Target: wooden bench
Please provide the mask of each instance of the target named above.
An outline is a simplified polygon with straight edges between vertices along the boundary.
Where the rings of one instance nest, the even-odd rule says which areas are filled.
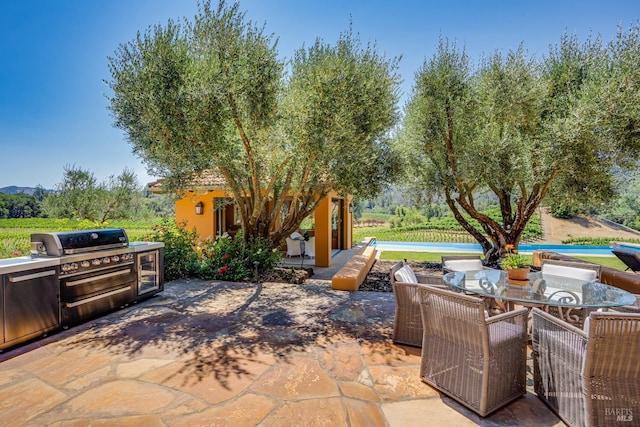
[[[359,287],[363,282],[375,261],[376,252],[375,248],[372,244],[374,240],[373,238],[368,238],[363,241],[363,245],[360,249],[332,278],[332,288],[338,290],[357,291]]]

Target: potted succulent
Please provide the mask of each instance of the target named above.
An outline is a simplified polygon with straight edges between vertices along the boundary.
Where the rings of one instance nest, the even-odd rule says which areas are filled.
[[[530,267],[528,258],[519,254],[513,245],[506,245],[507,255],[501,260],[500,265],[502,269],[507,271],[507,278],[516,281],[527,281]]]

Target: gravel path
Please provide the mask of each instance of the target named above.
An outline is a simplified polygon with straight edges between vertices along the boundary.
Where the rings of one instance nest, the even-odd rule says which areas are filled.
[[[370,271],[367,275],[364,281],[358,290],[363,291],[392,292],[392,289],[390,279],[390,269],[398,261],[376,260]],[[416,273],[434,273],[441,274],[442,272],[441,263],[408,261],[407,262]]]

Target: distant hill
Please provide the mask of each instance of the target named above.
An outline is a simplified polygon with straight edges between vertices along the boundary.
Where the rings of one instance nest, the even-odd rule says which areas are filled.
[[[628,228],[593,216],[583,214],[579,214],[572,218],[568,219],[560,219],[552,217],[547,209],[541,209],[541,222],[544,238],[535,243],[559,244],[571,238],[594,237],[598,237],[628,239],[640,239],[640,232]]]
[[[9,187],[4,187],[0,188],[0,193],[9,194],[19,194],[23,193],[26,194],[33,195],[36,189],[35,187],[27,187],[11,186],[7,186]]]

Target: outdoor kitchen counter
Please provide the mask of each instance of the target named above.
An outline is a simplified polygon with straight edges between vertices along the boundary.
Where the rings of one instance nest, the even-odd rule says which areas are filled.
[[[33,258],[30,256],[25,256],[13,258],[0,259],[0,275],[9,274],[28,270],[32,270],[49,267],[57,267],[60,263],[60,258]]]
[[[164,243],[162,242],[130,242],[129,247],[133,249],[136,253],[138,252],[149,251],[162,248],[164,247]]]
[[[59,266],[61,259],[58,257],[39,257],[23,256],[12,258],[0,259],[0,275],[9,274],[29,270],[33,270],[42,268]],[[163,242],[130,242],[129,245],[136,253],[140,252],[149,251],[165,247]]]

